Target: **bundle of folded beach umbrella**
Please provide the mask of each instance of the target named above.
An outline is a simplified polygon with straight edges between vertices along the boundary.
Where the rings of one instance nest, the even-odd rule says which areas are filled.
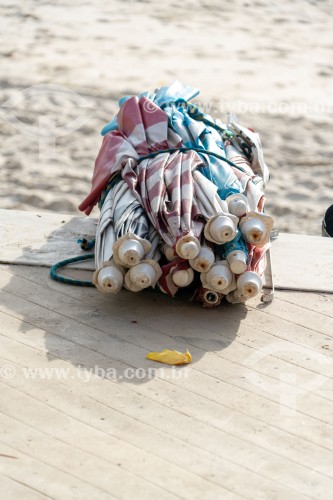
[[[261,292],[273,220],[264,211],[264,188],[269,176],[258,134],[228,119],[226,123],[218,122],[189,101],[198,95],[197,90],[176,82],[170,86],[136,96],[126,96],[121,101],[118,113],[102,132],[103,142],[95,163],[91,192],[79,207],[89,215],[94,205],[99,204],[100,214],[96,232],[94,285],[102,292],[116,294],[123,288],[137,292],[149,287],[155,287],[173,297],[179,289],[191,287],[197,299],[206,307],[218,305],[224,297],[231,303],[243,302]]]

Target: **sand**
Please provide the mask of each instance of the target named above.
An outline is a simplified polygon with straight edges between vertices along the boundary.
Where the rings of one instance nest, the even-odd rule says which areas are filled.
[[[282,231],[320,235],[322,217],[327,207],[333,203],[333,89],[333,1],[221,1],[117,1],[71,2],[30,0],[12,2],[1,0],[1,24],[0,131],[1,135],[0,162],[2,176],[0,206],[4,208],[78,213],[77,206],[89,191],[94,161],[101,143],[100,131],[117,110],[118,99],[125,94],[134,94],[179,80],[202,90],[198,101],[208,111],[224,120],[228,111],[236,113],[240,123],[254,127],[261,135],[266,160],[271,172],[271,180],[267,187],[266,211],[275,217],[275,226]]]

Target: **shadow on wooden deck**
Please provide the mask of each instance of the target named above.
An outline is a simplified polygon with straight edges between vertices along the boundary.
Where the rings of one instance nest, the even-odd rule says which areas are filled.
[[[173,299],[152,289],[135,294],[124,289],[117,296],[101,294],[95,288],[77,287],[56,282],[49,277],[49,270],[30,265],[15,265],[15,272],[3,289],[9,293],[5,298],[7,307],[15,317],[21,317],[22,323],[20,329],[23,335],[39,326],[44,332],[45,351],[50,364],[57,359],[66,360],[90,373],[107,376],[112,373],[119,382],[137,384],[148,383],[152,376],[127,376],[131,369],[142,369],[142,373],[151,372],[154,367],[160,374],[162,366],[165,373],[183,375],[187,366],[174,368],[144,359],[148,351],[157,351],[167,348],[182,351],[189,349],[195,363],[208,352],[219,352],[226,348],[236,338],[240,323],[246,315],[246,306],[223,303],[219,308],[204,311],[199,303],[189,302],[190,294],[181,294]],[[62,254],[62,258],[72,256],[75,247],[74,255],[85,254],[76,243],[78,235],[74,220],[70,219],[49,234],[44,244],[36,248],[36,244],[23,247],[20,255],[16,255],[16,262],[46,265],[54,263],[54,255]],[[87,271],[65,270],[66,275],[90,279],[93,272]],[[90,237],[92,229],[91,222],[83,236]],[[86,269],[94,267],[92,262],[83,264]]]

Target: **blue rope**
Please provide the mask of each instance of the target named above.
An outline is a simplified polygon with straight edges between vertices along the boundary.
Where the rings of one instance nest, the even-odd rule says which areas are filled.
[[[81,239],[79,239],[78,238],[77,243],[81,245],[80,246],[82,250],[86,250],[86,251],[90,250],[94,247],[95,243],[95,239],[89,240],[88,240],[85,238]]]
[[[57,263],[51,267],[50,272],[50,277],[56,281],[58,281],[62,283],[74,285],[78,286],[95,287],[95,285],[90,281],[75,279],[62,276],[57,273],[58,269],[59,269],[70,264],[88,260],[94,259],[94,254],[86,254],[88,255],[83,255],[63,260]]]
[[[172,153],[177,151],[180,152],[186,152],[192,150],[198,153],[203,155],[205,154],[213,156],[227,163],[231,166],[236,168],[244,173],[246,173],[244,169],[234,163],[226,158],[218,154],[211,151],[198,148],[194,147],[182,147],[178,148],[171,148],[163,150],[159,150],[151,153],[147,155],[139,157],[138,161],[137,159],[137,164],[144,160],[152,158],[158,155],[158,154],[167,153]]]

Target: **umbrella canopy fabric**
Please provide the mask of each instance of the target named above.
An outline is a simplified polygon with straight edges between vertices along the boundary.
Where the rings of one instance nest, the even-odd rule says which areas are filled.
[[[112,211],[113,213],[113,200],[112,191],[110,190],[102,206],[98,223],[96,230],[95,251],[95,265],[96,269],[100,269],[104,263],[110,261],[113,255],[113,246],[116,240],[113,222]]]
[[[222,124],[218,127],[220,131],[224,130],[226,135],[232,140],[236,155],[227,154],[223,138],[213,125],[217,125],[213,118],[202,112],[194,105],[186,100],[197,95],[197,90],[182,86],[179,82],[175,82],[167,91],[163,88],[155,94],[154,100],[163,107],[169,118],[170,125],[181,138],[184,146],[190,147],[195,146],[203,150],[214,152],[229,159],[239,167],[238,171],[221,160],[212,156],[203,155],[204,161],[202,173],[218,187],[218,194],[223,199],[232,194],[248,191],[253,200],[252,207],[257,199],[258,204],[263,194],[259,189],[260,180],[265,185],[269,179],[269,170],[264,161],[263,152],[259,135],[252,130],[241,126],[233,121],[229,126]],[[251,161],[244,155],[240,145],[247,151]],[[250,177],[241,179],[240,172],[247,173]],[[236,151],[238,147],[240,150],[238,156]]]
[[[92,181],[92,188],[90,193],[80,205],[79,209],[89,214],[95,204],[97,204],[100,194],[106,186],[111,176],[117,172],[122,170],[123,166],[129,158],[137,160],[142,156],[149,154],[151,152],[179,146],[181,142],[180,138],[168,128],[168,117],[159,107],[150,100],[145,97],[138,98],[133,97],[124,102],[118,113],[118,129],[110,132],[104,136],[101,148],[96,159]]]
[[[144,209],[124,181],[121,178],[110,190],[107,195],[102,206],[99,220],[96,232],[95,255],[96,269],[100,268],[105,262],[110,261],[113,255],[113,246],[121,237],[130,233],[146,240],[149,236],[149,224]]]
[[[209,155],[204,155],[205,151],[209,151],[223,157],[226,157],[222,137],[214,128],[208,126],[201,121],[196,120],[190,116],[191,109],[181,103],[169,103],[164,109],[169,118],[170,125],[175,132],[180,136],[185,147],[195,147],[202,150],[202,173],[218,187],[218,193],[221,199],[225,200],[227,196],[237,193],[242,192],[242,187],[231,167],[224,161],[216,157]]]
[[[137,98],[145,97],[154,102],[161,108],[166,102],[175,100],[177,98],[185,99],[187,101],[194,98],[199,94],[199,90],[192,87],[183,85],[180,81],[175,81],[172,85],[159,88],[155,92],[147,91],[138,94]],[[101,135],[103,136],[110,132],[118,129],[118,120],[116,114],[109,123],[102,128]],[[133,97],[133,96],[126,95],[119,100],[119,107],[121,107],[125,102]]]
[[[161,265],[162,275],[158,282],[159,289],[164,293],[172,297],[174,297],[178,291],[179,287],[177,287],[173,281],[172,276],[178,271],[186,270],[190,268],[188,261],[180,258],[176,258],[176,259],[162,266]]]
[[[113,212],[112,214],[116,240],[128,233],[133,233],[143,239],[148,239],[149,231],[149,224],[145,212],[143,208],[127,185],[122,179],[115,187],[113,191],[114,200],[113,201]]]
[[[255,272],[261,276],[264,274],[266,266],[266,253],[272,245],[268,243],[263,247],[259,248],[249,244],[249,254],[248,271],[252,271]]]
[[[197,202],[201,212],[205,219],[209,220],[208,219],[219,213],[228,213],[228,207],[225,201],[220,198],[218,194],[218,190],[217,186],[201,173],[201,169],[197,169],[193,171],[193,173],[195,194]]]
[[[138,158],[139,156],[133,147],[126,138],[122,132],[118,131],[114,131],[105,136],[103,139],[102,145],[96,159],[92,181],[92,186],[90,194],[85,198],[79,206],[79,209],[89,215],[94,207],[98,202],[101,193],[107,185],[110,178],[114,172],[121,169],[121,166],[129,157],[134,158]]]
[[[251,167],[254,173],[259,176],[263,179],[264,186],[266,185],[269,179],[269,170],[264,160],[263,150],[259,134],[255,132],[252,129],[244,127],[234,122],[232,122],[230,126],[231,130],[236,134],[237,140],[239,144],[245,143],[250,154],[250,159]]]
[[[232,167],[232,168],[242,187],[242,189],[246,194],[250,210],[256,211],[257,210],[262,211],[264,204],[264,193],[261,188],[263,185],[263,179],[253,172],[250,162],[245,154],[236,146],[230,141],[226,141],[225,146],[227,158],[240,168]]]
[[[201,162],[200,158],[193,150],[185,153],[178,152],[172,153],[163,153],[151,159],[144,160],[138,164],[134,161],[129,160],[123,170],[123,177],[129,186],[131,190],[135,192],[141,201],[151,222],[166,244],[173,247],[181,236],[189,234],[199,238],[203,228],[203,223],[200,210],[194,196],[194,186],[192,172]]]
[[[151,249],[147,252],[145,258],[148,259],[152,259],[156,261],[157,262],[159,262],[162,256],[162,254],[159,248],[160,244],[160,237],[159,235],[152,224],[149,224],[149,231],[148,236],[147,238],[151,245]]]

